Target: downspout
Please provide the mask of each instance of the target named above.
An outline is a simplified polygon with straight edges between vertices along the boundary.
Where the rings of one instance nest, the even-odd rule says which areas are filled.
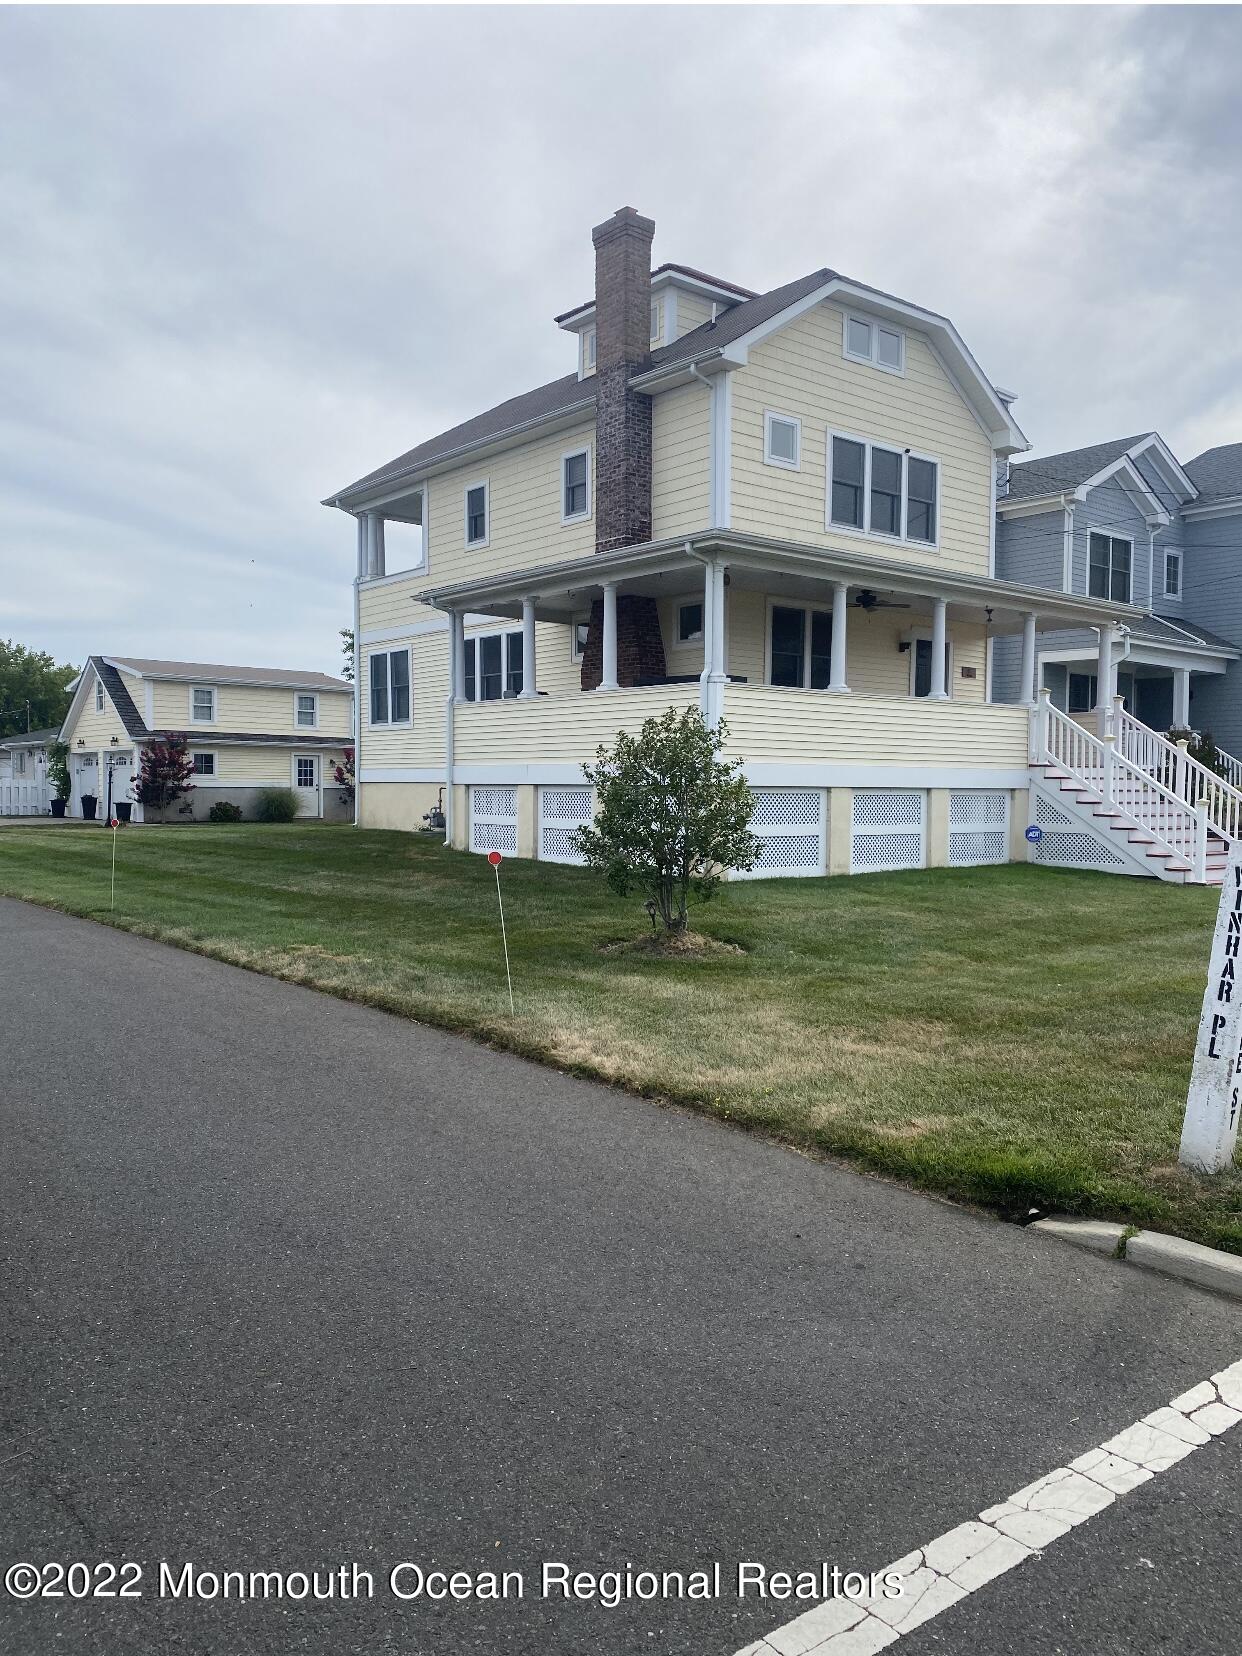
[[[362,647],[360,633],[360,583],[357,575],[353,584],[354,661],[353,731],[354,745],[354,776],[353,824],[356,828],[360,822],[360,797],[362,761],[361,744]]]

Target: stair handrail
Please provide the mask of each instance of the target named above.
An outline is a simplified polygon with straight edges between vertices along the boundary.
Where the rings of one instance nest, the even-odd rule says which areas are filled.
[[[1054,763],[1090,792],[1096,793],[1135,829],[1146,834],[1174,858],[1190,864],[1191,879],[1199,884],[1206,882],[1206,816],[1129,758],[1121,749],[1116,724],[1112,741],[1104,742],[1052,705],[1046,690],[1032,712],[1032,749],[1036,763]],[[1127,784],[1127,798],[1118,797],[1118,776]],[[1169,829],[1177,827],[1182,846],[1169,839]],[[1144,801],[1144,809],[1134,809]]]
[[[1130,760],[1159,778],[1172,791],[1192,806],[1205,802],[1210,825],[1219,835],[1230,843],[1242,837],[1242,791],[1189,754],[1185,740],[1173,743],[1138,720],[1121,706],[1119,697],[1113,727],[1120,749]]]

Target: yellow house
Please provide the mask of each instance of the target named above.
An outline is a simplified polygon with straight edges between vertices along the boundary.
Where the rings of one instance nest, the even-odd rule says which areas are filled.
[[[258,790],[274,786],[294,790],[300,816],[344,820],[352,816],[352,803],[333,779],[352,737],[353,692],[349,683],[320,673],[96,655],[73,684],[74,696],[60,736],[70,749],[71,816],[95,814],[106,819],[111,805],[131,804],[133,820],[142,821],[143,807],[134,801],[133,785],[141,760],[141,750],[149,741],[177,734],[187,737],[194,770],[192,791],[168,810],[170,819],[204,819],[215,802],[227,799],[251,817]]]
[[[574,861],[573,829],[594,811],[581,769],[599,745],[669,707],[696,706],[726,733],[756,795],[754,829],[765,845],[757,873],[811,874],[1027,860],[1181,879],[1210,879],[1223,863],[1227,803],[1206,823],[1195,807],[1201,780],[1173,751],[1129,753],[1123,720],[1095,737],[1035,697],[1038,631],[1090,627],[1099,639],[1099,702],[1110,710],[1127,628],[1140,614],[1128,605],[1000,580],[995,575],[997,468],[1028,445],[1010,407],[948,318],[824,268],[761,295],[684,265],[650,266],[654,224],[627,207],[594,229],[595,296],[555,319],[574,341],[573,371],[420,444],[325,501],[356,519],[355,630],[358,650],[357,819],[364,825],[413,828],[441,805],[452,845]],[[1020,637],[1022,703],[991,698],[993,642]],[[417,546],[412,568],[387,568],[392,525]]]

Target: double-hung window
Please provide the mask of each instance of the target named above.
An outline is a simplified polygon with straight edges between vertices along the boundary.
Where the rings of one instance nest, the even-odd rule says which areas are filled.
[[[904,336],[901,331],[887,326],[875,319],[847,314],[844,320],[843,341],[843,353],[849,359],[868,363],[889,372],[904,374]]]
[[[1132,543],[1128,538],[1113,536],[1093,530],[1089,538],[1089,596],[1125,603],[1130,602],[1131,584]]]
[[[369,676],[370,706],[370,724],[375,725],[391,725],[408,723],[410,718],[410,653],[408,648],[373,653],[370,657]]]
[[[773,604],[770,611],[770,681],[773,685],[819,689],[827,688],[831,678],[831,650],[832,618],[829,610]]]
[[[318,723],[318,699],[315,693],[299,693],[295,697],[295,723],[298,728],[316,728]]]
[[[1164,595],[1166,599],[1180,600],[1182,593],[1182,551],[1169,548],[1164,552]]]
[[[567,522],[589,517],[590,505],[589,450],[584,449],[564,455],[562,462],[562,520]]]
[[[215,719],[215,691],[213,687],[204,687],[194,686],[191,691],[191,722],[196,723],[212,723]]]
[[[523,635],[519,630],[503,633],[478,634],[465,640],[465,699],[469,701],[489,701],[519,696],[523,686]]]
[[[828,526],[900,539],[924,546],[936,546],[938,530],[938,464],[935,460],[859,438],[830,433],[828,455]]]
[[[465,538],[468,546],[487,546],[489,539],[489,485],[485,480],[468,487],[465,494]]]
[[[214,777],[216,770],[216,755],[212,752],[196,752],[192,755],[193,773],[198,776]]]

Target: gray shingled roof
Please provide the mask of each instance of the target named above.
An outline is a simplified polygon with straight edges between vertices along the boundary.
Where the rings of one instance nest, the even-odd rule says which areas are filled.
[[[27,732],[23,731],[14,732],[0,737],[0,748],[7,749],[30,746],[44,746],[58,738],[60,726],[50,729],[46,729]]]
[[[100,678],[119,715],[128,734],[137,739],[145,738],[149,733],[148,728],[139,713],[121,674],[101,656],[90,656],[90,663]]]
[[[1238,654],[1238,646],[1196,624],[1178,619],[1175,623],[1149,613],[1142,622],[1131,626],[1132,636],[1175,647],[1186,644],[1188,633],[1191,640],[1233,655]]]
[[[260,686],[348,691],[352,688],[346,681],[320,673],[286,669],[168,661],[143,658],[123,658],[115,656],[109,659],[142,675],[190,682],[197,681],[229,680],[238,683]]]
[[[1200,501],[1242,495],[1242,442],[1214,447],[1185,464],[1184,469],[1199,491]]]
[[[584,412],[595,409],[595,378],[581,379],[574,373],[511,399],[420,444],[329,497],[325,504],[393,477],[409,474],[446,458],[463,449],[531,423],[579,409]],[[729,308],[718,317],[654,352],[642,371],[678,364],[731,342],[834,278],[838,273],[825,268]]]
[[[1011,465],[1009,490],[1004,499],[1037,498],[1046,495],[1072,490],[1120,457],[1150,433],[1140,434]]]

